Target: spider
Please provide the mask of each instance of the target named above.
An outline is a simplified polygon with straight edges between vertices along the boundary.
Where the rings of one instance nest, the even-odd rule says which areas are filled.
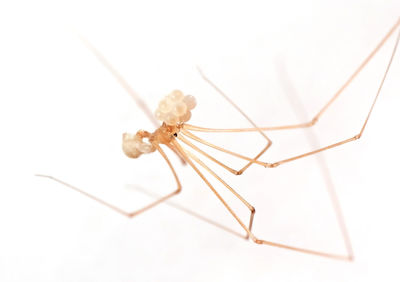
[[[235,175],[241,175],[252,165],[259,165],[269,169],[352,142],[361,138],[382,88],[396,52],[400,37],[400,32],[398,33],[392,53],[372,104],[359,132],[351,137],[312,151],[274,162],[265,162],[258,159],[269,149],[272,143],[264,131],[279,130],[286,130],[311,127],[315,125],[323,114],[335,101],[351,83],[386,42],[400,25],[400,17],[379,43],[332,97],[309,122],[271,127],[259,127],[219,88],[198,68],[201,77],[234,107],[252,124],[252,128],[236,128],[226,129],[208,128],[187,124],[191,117],[191,112],[196,106],[196,98],[190,95],[185,95],[181,90],[174,90],[161,101],[154,115],[118,72],[113,67],[96,48],[83,38],[82,39],[87,46],[128,92],[148,117],[158,128],[152,133],[142,130],[134,134],[130,133],[124,133],[122,139],[122,149],[127,157],[136,159],[145,154],[159,152],[169,167],[176,181],[176,189],[146,206],[133,212],[127,212],[77,188],[69,185],[68,186],[123,215],[131,218],[178,194],[182,188],[178,175],[162,147],[165,146],[174,152],[184,163],[188,164],[211,190],[223,205],[245,231],[247,238],[258,244],[268,245],[305,253],[331,258],[352,261],[353,257],[350,241],[344,226],[344,221],[337,206],[337,217],[341,225],[343,235],[346,243],[347,255],[341,255],[328,253],[286,245],[260,239],[251,232],[256,209],[194,154],[182,146],[181,142],[185,144],[208,159]],[[259,132],[266,141],[265,147],[254,157],[245,156],[215,145],[195,135],[192,131],[205,132]],[[214,177],[239,199],[250,211],[250,223],[245,224],[217,191],[200,170],[199,165]],[[248,162],[245,166],[239,169],[232,168],[205,152],[191,142],[192,139],[204,145],[242,159]],[[158,121],[163,122],[160,126]]]

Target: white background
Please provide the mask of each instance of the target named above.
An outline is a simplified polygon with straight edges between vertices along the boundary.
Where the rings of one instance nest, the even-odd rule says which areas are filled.
[[[172,190],[175,184],[166,166],[156,154],[130,161],[120,150],[121,132],[154,129],[141,111],[113,78],[79,40],[77,33],[86,37],[108,58],[154,111],[160,98],[177,88],[197,97],[198,105],[193,112],[192,124],[213,127],[245,127],[250,125],[203,81],[196,71],[197,64],[260,126],[288,124],[307,120],[318,112],[398,19],[400,7],[399,1],[129,1],[125,2],[71,1],[10,1],[0,3],[0,117],[1,123],[0,156],[0,281],[378,281],[398,281],[400,182],[398,175],[399,148],[400,61],[397,55],[370,121],[361,140],[324,153],[322,158],[309,157],[271,170],[253,166],[242,176],[231,176],[217,167],[211,166],[257,209],[254,232],[262,239],[333,253],[346,254],[325,185],[329,175],[338,194],[354,249],[355,260],[350,263],[254,244],[182,210],[183,207],[238,232],[244,233],[192,169],[183,166],[169,153],[184,186],[181,195],[133,219],[128,219],[52,180],[35,177],[36,173],[52,175],[129,211],[139,208],[149,201],[138,188],[162,195]],[[305,132],[317,138],[319,144],[326,145],[355,135],[360,128],[377,89],[393,47],[394,35],[365,70],[326,113],[316,127]],[[276,161],[316,148],[300,130],[269,134],[275,145],[261,160]],[[265,142],[258,134],[243,133],[238,135],[208,134],[201,136],[246,155],[254,155]],[[243,164],[224,155],[209,151],[236,168]],[[240,204],[232,203],[246,222],[248,214]],[[224,191],[217,182],[213,181],[219,191]],[[325,162],[329,171],[320,167]]]

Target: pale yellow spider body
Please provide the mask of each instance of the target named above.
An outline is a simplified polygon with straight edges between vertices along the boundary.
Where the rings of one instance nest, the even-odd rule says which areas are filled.
[[[179,90],[174,90],[162,100],[161,100],[155,113],[157,119],[163,122],[161,126],[153,133],[150,133],[146,131],[140,130],[135,134],[125,133],[123,135],[123,141],[122,148],[127,157],[133,158],[137,158],[143,154],[149,154],[157,150],[153,143],[169,145],[173,138],[176,137],[183,123],[188,121],[191,117],[191,110],[195,108],[196,104],[196,99],[190,95],[185,95]],[[143,138],[147,138],[149,142],[144,141]]]

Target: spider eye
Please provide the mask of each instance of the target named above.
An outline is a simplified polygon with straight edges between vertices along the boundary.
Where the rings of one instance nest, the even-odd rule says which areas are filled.
[[[173,137],[177,137],[178,136],[177,133],[172,134],[175,136]]]

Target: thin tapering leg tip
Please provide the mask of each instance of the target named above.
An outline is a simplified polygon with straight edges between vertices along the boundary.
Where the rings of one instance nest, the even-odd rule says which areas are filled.
[[[38,177],[49,178],[53,178],[49,175],[39,174],[34,174],[34,176]]]

